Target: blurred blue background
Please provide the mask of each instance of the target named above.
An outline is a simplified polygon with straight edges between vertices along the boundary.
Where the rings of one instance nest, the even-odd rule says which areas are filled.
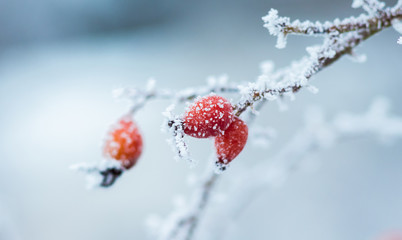
[[[254,81],[259,73],[258,65],[261,61],[272,59],[279,68],[304,55],[306,46],[319,43],[322,39],[291,36],[286,49],[279,50],[274,47],[276,39],[268,34],[261,20],[271,7],[278,9],[280,15],[289,16],[293,19],[328,20],[360,14],[361,10],[351,8],[351,1],[311,0],[215,0],[195,1],[173,0],[90,0],[84,1],[68,0],[0,0],[0,240],[27,240],[148,239],[144,221],[151,212],[165,216],[172,208],[171,198],[178,194],[188,195],[191,191],[186,182],[188,173],[200,172],[202,166],[190,171],[185,164],[173,161],[173,154],[165,141],[166,135],[160,133],[161,113],[169,102],[154,101],[135,116],[145,138],[145,150],[137,166],[122,177],[113,188],[88,191],[84,186],[83,176],[69,170],[69,166],[76,163],[101,159],[101,146],[105,133],[111,124],[128,109],[128,103],[115,101],[110,92],[117,87],[145,86],[148,77],[154,77],[160,87],[180,89],[204,84],[206,77],[226,73],[231,81]],[[371,239],[389,230],[402,228],[402,141],[387,145],[380,145],[376,139],[368,137],[343,143],[319,154],[321,165],[318,171],[294,174],[282,188],[265,190],[239,217],[238,224],[224,239],[268,239],[283,240],[306,239],[314,240]],[[289,103],[289,112],[279,112],[276,104],[268,104],[259,117],[258,124],[276,127],[278,134],[276,142],[266,151],[248,148],[237,161],[254,163],[268,160],[292,135],[300,126],[304,111],[311,105],[320,105],[330,117],[341,111],[364,112],[375,96],[386,96],[393,104],[393,114],[402,116],[401,100],[402,76],[401,65],[402,47],[395,44],[399,35],[391,28],[361,44],[357,52],[367,54],[368,61],[360,65],[345,58],[314,77],[313,84],[321,90],[316,96],[304,90],[296,96],[296,101]],[[191,141],[193,157],[202,160],[210,146],[209,141]],[[234,163],[218,187],[223,192],[243,165]]]

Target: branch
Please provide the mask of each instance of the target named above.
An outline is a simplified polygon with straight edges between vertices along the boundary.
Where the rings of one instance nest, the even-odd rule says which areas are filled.
[[[177,116],[173,114],[174,104],[171,104],[166,110],[163,114],[165,117],[165,122],[162,126],[162,130],[169,133],[172,138],[167,140],[171,146],[173,150],[176,154],[176,160],[183,160],[187,162],[190,166],[194,166],[197,162],[191,158],[188,149],[187,144],[184,140],[185,133],[183,127],[183,121],[181,116]]]
[[[97,187],[109,187],[113,185],[117,178],[121,176],[125,170],[122,167],[120,162],[111,159],[108,159],[97,162],[89,163],[79,163],[71,166],[70,169],[79,172],[83,172],[86,174],[87,184],[87,188],[91,189]]]
[[[240,92],[236,84],[228,82],[228,77],[224,75],[217,77],[208,77],[207,80],[208,85],[190,88],[177,91],[170,89],[156,89],[156,83],[154,79],[149,79],[146,89],[134,88],[122,88],[114,90],[114,96],[118,98],[125,98],[131,100],[132,104],[128,114],[134,114],[140,109],[145,106],[146,103],[152,100],[161,99],[169,99],[176,103],[182,103],[190,101],[196,98],[196,97],[206,95],[213,92],[216,93],[235,93]]]
[[[322,45],[318,47],[308,48],[310,56],[304,58],[288,67],[278,71],[272,74],[273,78],[264,84],[271,86],[267,88],[261,87],[261,83],[252,83],[242,89],[243,96],[242,100],[235,106],[237,116],[241,115],[246,109],[262,99],[274,100],[283,95],[288,94],[293,94],[299,91],[303,86],[309,86],[308,82],[312,76],[335,62],[343,56],[347,54],[352,54],[355,47],[365,40],[384,29],[390,26],[393,19],[402,19],[402,8],[387,8],[385,17],[375,17],[377,22],[376,28],[371,26],[367,21],[366,26],[368,27],[358,31],[354,31],[341,35],[327,35]],[[279,26],[285,29],[287,25],[270,23],[272,25]],[[283,18],[277,18],[280,20],[275,20],[270,17],[266,21],[279,21]],[[277,35],[276,32],[270,34]],[[280,34],[277,39],[281,39]]]
[[[199,222],[200,218],[206,207],[210,197],[212,189],[218,179],[218,175],[208,167],[206,172],[206,176],[199,182],[201,182],[194,192],[191,199],[187,205],[181,206],[169,215],[167,218],[159,228],[157,233],[158,239],[163,240],[188,240],[192,239],[195,230]]]
[[[393,21],[402,19],[402,14],[401,7],[383,9],[384,4],[374,0],[359,0],[354,2],[353,7],[358,7],[362,6],[370,14],[361,14],[358,18],[352,17],[346,18],[342,20],[336,19],[331,22],[327,21],[323,23],[317,21],[315,23],[308,21],[301,22],[298,20],[291,22],[288,17],[279,17],[276,9],[271,9],[268,14],[262,18],[265,23],[264,26],[269,30],[270,34],[278,37],[277,48],[284,48],[286,45],[286,38],[288,34],[327,36],[328,34],[337,35],[348,32],[364,30],[375,31],[391,26]]]

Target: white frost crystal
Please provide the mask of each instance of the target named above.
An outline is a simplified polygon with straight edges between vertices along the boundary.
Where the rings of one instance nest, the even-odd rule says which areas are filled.
[[[272,9],[267,13],[269,14],[265,16],[261,19],[265,22],[264,27],[266,27],[269,31],[271,35],[276,36],[277,36],[277,42],[276,47],[279,48],[285,48],[286,46],[286,36],[283,32],[282,30],[282,26],[289,25],[290,21],[291,20],[287,17],[280,17],[278,16],[278,12],[276,9]]]
[[[175,159],[180,160],[184,160],[192,167],[196,165],[196,161],[190,157],[190,154],[188,150],[187,144],[184,139],[184,135],[183,122],[181,117],[173,114],[173,112],[175,105],[171,104],[166,110],[163,114],[165,118],[165,122],[162,126],[162,131],[170,134],[172,136],[168,139],[168,143],[172,146],[173,151],[176,153]]]

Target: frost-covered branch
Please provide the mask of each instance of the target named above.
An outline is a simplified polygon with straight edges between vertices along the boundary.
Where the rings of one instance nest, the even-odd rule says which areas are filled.
[[[196,188],[189,201],[184,201],[176,207],[176,209],[165,219],[151,223],[154,232],[152,233],[160,240],[188,240],[192,239],[195,230],[209,200],[213,188],[219,176],[208,167],[205,176],[199,181],[199,185]]]
[[[175,103],[184,103],[192,100],[199,96],[206,95],[212,93],[235,93],[239,92],[239,87],[238,89],[237,84],[229,82],[227,75],[223,75],[218,77],[211,77],[213,76],[207,78],[207,85],[204,86],[194,87],[176,91],[172,89],[160,89],[156,88],[156,82],[154,79],[150,79],[145,89],[137,88],[118,88],[113,91],[113,95],[117,98],[123,98],[131,100],[132,103],[129,112],[130,114],[134,114],[138,110],[145,106],[146,103],[152,100],[159,99],[168,99]]]
[[[344,55],[351,53],[353,48],[357,46],[362,41],[369,37],[368,33],[366,34],[361,34],[354,32],[352,32],[342,37],[332,36],[325,38],[323,45],[316,47],[311,47],[307,49],[310,55],[311,56],[305,57],[300,60],[283,69],[280,69],[273,73],[264,81],[260,81],[255,83],[251,83],[242,89],[242,99],[235,105],[236,115],[238,116],[242,114],[247,108],[264,99],[269,100],[275,100],[282,96],[293,96],[293,94],[299,91],[302,87],[306,87],[314,92],[317,92],[315,88],[308,84],[309,79],[318,72],[330,65]]]
[[[162,126],[162,130],[168,132],[171,136],[171,138],[167,140],[176,154],[177,160],[183,160],[190,164],[190,166],[194,166],[196,164],[195,160],[191,158],[188,149],[187,144],[184,140],[184,135],[185,137],[183,126],[183,121],[181,117],[173,114],[174,105],[170,105],[163,114],[165,117],[165,122]]]
[[[255,83],[251,83],[243,88],[242,93],[242,100],[235,105],[236,113],[238,116],[249,107],[255,103],[263,99],[274,100],[283,95],[292,95],[297,92],[303,87],[310,87],[308,82],[311,77],[326,67],[330,65],[346,54],[354,54],[353,49],[365,40],[382,30],[390,26],[398,20],[402,19],[402,7],[399,3],[394,7],[384,9],[382,14],[363,15],[358,18],[349,18],[338,22],[348,25],[351,31],[333,32],[322,32],[325,37],[322,46],[308,48],[309,56],[303,58],[299,61],[294,63],[290,66],[279,70],[273,73],[263,81],[259,81]],[[290,19],[277,16],[277,10],[271,9],[268,15],[263,18],[265,25],[269,30],[271,34],[278,37],[278,41],[277,48],[285,47],[286,43],[286,35],[290,33],[286,31],[290,25]],[[307,26],[304,30],[311,32],[308,27],[310,23],[301,24],[296,21],[298,27]],[[323,29],[322,24],[317,24],[316,28]],[[377,1],[368,1],[372,3]]]
[[[98,162],[86,163],[79,163],[72,166],[69,168],[72,170],[86,173],[87,183],[87,188],[93,188],[98,186],[107,187],[113,185],[117,178],[121,176],[124,170],[119,162],[114,160],[106,159]]]
[[[399,18],[401,16],[384,16],[384,19],[379,19],[379,17],[373,17],[366,14],[362,14],[356,18],[354,17],[346,18],[342,20],[338,19],[331,21],[327,21],[323,23],[306,21],[301,22],[298,20],[291,22],[289,18],[285,17],[278,17],[278,11],[274,9],[271,9],[268,15],[263,18],[266,23],[264,26],[269,30],[270,34],[283,38],[290,34],[309,35],[317,35],[324,36],[328,34],[338,34],[365,29],[377,29],[383,22],[390,26],[392,19]],[[281,48],[285,47],[281,39],[277,47]]]
[[[277,9],[271,9],[267,15],[262,18],[265,23],[264,26],[269,30],[270,34],[278,37],[277,48],[284,48],[286,45],[286,38],[288,34],[311,35],[318,35],[322,36],[331,35],[337,35],[353,31],[358,31],[362,30],[367,31],[377,31],[387,27],[391,26],[393,21],[402,19],[402,9],[397,4],[395,8],[388,7],[384,9],[385,4],[375,0],[355,0],[352,6],[356,8],[359,7],[363,7],[369,14],[362,14],[357,17],[350,17],[342,20],[336,19],[332,21],[327,21],[323,23],[316,21],[318,22],[305,21],[301,22],[298,20],[291,22],[288,17],[279,17]]]

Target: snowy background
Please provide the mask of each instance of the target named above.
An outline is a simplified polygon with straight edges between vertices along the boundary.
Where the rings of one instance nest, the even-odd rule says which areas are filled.
[[[279,10],[279,14],[295,18],[315,20],[329,20],[360,14],[361,10],[350,9],[351,1],[311,0],[251,0],[190,2],[182,0],[125,1],[95,0],[84,1],[15,0],[0,2],[0,181],[0,240],[129,239],[148,239],[144,220],[152,213],[164,215],[169,213],[178,194],[188,195],[192,190],[187,184],[188,174],[199,173],[203,166],[190,171],[184,163],[173,161],[173,154],[165,141],[166,136],[160,132],[163,111],[169,102],[157,101],[151,103],[135,116],[144,135],[145,149],[137,166],[126,174],[110,189],[86,190],[83,176],[69,170],[70,165],[84,161],[95,161],[102,158],[101,151],[102,140],[109,126],[128,109],[128,103],[115,101],[110,93],[115,87],[144,86],[148,77],[154,77],[160,87],[180,89],[203,84],[207,76],[227,73],[231,81],[254,81],[259,72],[258,66],[261,61],[272,59],[279,68],[304,55],[306,46],[318,43],[321,39],[289,36],[287,49],[279,50],[274,47],[276,41],[262,25],[261,17],[272,7]],[[235,224],[223,239],[328,240],[369,240],[389,230],[402,230],[402,140],[382,145],[376,138],[368,137],[343,142],[316,155],[316,170],[301,171],[291,176],[282,187],[264,190],[239,216]],[[299,93],[287,112],[279,112],[277,103],[267,104],[256,124],[275,127],[278,137],[268,150],[263,151],[250,145],[235,162],[219,184],[218,191],[224,192],[244,165],[267,161],[292,135],[301,125],[304,112],[311,106],[320,106],[329,118],[342,111],[364,113],[376,96],[385,96],[393,103],[392,114],[402,116],[401,97],[402,80],[401,61],[402,47],[395,44],[399,35],[391,28],[364,43],[357,51],[367,55],[368,61],[362,64],[343,59],[314,77],[313,82],[321,91],[315,95],[305,90]],[[207,141],[191,141],[190,148],[194,157],[200,160],[207,158],[211,142]]]

